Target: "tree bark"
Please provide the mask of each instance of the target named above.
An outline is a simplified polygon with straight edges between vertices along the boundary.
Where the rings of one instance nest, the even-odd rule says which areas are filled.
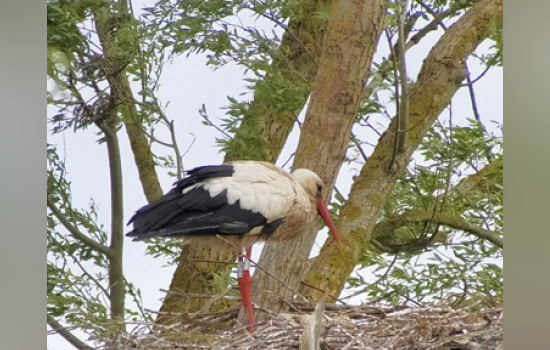
[[[318,173],[325,182],[328,188],[332,187],[344,158],[349,142],[350,131],[357,114],[363,88],[367,79],[375,50],[384,26],[388,0],[333,0],[331,7],[325,42],[313,88],[310,104],[306,114],[294,165],[296,167],[306,167]],[[259,264],[269,273],[256,269],[253,285],[253,299],[258,306],[276,312],[284,311],[285,305],[280,299],[293,295],[288,289],[297,290],[300,281],[303,276],[307,259],[315,240],[317,230],[312,230],[289,242],[267,242],[261,255]],[[272,278],[270,274],[276,276],[283,284]]]
[[[410,100],[409,128],[405,153],[399,154],[392,165],[391,163],[396,127],[394,119],[381,139],[353,185],[348,202],[342,209],[337,225],[342,237],[343,244],[339,247],[326,242],[304,280],[301,292],[314,300],[319,299],[325,294],[307,286],[312,285],[333,295],[338,295],[343,288],[348,277],[355,267],[362,249],[369,246],[372,230],[397,180],[404,170],[421,141],[439,115],[448,104],[466,76],[465,61],[489,34],[492,26],[501,24],[503,13],[503,0],[480,0],[448,30],[433,48],[425,60],[415,86],[411,89]]]

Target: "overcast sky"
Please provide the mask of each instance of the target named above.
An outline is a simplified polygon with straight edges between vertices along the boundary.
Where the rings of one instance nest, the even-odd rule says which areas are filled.
[[[203,125],[197,109],[204,103],[214,121],[224,116],[223,107],[228,105],[227,96],[238,98],[245,90],[243,70],[235,65],[229,65],[214,71],[205,65],[207,59],[193,54],[189,57],[180,57],[164,71],[158,96],[163,103],[170,102],[167,112],[167,117],[174,120],[180,149],[186,150],[195,136],[195,142],[182,161],[186,169],[205,164],[219,164],[224,159],[215,143],[215,138],[222,136],[212,128]],[[97,145],[97,128],[93,127],[88,130],[75,133],[68,131],[61,135],[52,135],[48,129],[48,141],[59,146],[60,155],[65,157],[68,177],[72,184],[73,201],[76,207],[85,207],[92,197],[99,206],[100,222],[109,227],[109,211],[110,207],[108,163],[105,145]],[[124,250],[124,271],[126,278],[142,290],[145,308],[156,310],[161,306],[160,299],[163,295],[158,289],[168,289],[174,268],[165,266],[165,261],[145,256],[145,244],[127,240]],[[489,121],[502,122],[503,97],[502,93],[503,79],[502,69],[494,68],[475,85],[480,115],[489,130],[495,130],[495,125]],[[125,132],[121,130],[120,137],[124,183],[124,205],[125,221],[140,207],[146,203]],[[410,76],[415,77],[421,66],[422,62],[441,33],[433,33],[419,45],[407,52],[407,64]],[[469,95],[466,89],[461,89],[453,100],[454,124],[464,125],[466,118],[473,118]],[[357,169],[345,165],[336,184],[340,190],[347,193],[351,184],[351,177]],[[295,149],[299,135],[295,128],[278,163],[282,164]],[[48,336],[48,349],[57,350],[73,348],[58,336]],[[163,190],[168,191],[174,180],[161,169],[159,174]],[[474,77],[484,69],[472,62],[469,67]],[[386,45],[380,46],[376,57],[386,56]],[[326,236],[321,234],[313,253],[317,252]],[[252,258],[257,259],[261,250],[260,246],[255,246]],[[48,107],[48,115],[55,113],[55,109]],[[156,147],[158,151],[166,152],[166,150]],[[140,6],[134,1],[135,9]],[[365,148],[368,154],[373,150]]]

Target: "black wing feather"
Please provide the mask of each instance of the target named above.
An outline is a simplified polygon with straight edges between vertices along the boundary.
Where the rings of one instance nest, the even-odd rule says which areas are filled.
[[[245,234],[255,227],[266,224],[266,218],[261,214],[240,208],[239,201],[228,205],[226,190],[213,197],[203,187],[199,186],[184,194],[181,192],[186,188],[210,178],[231,176],[234,171],[232,165],[221,165],[219,166],[206,166],[195,168],[187,172],[187,177],[175,183],[174,187],[158,202],[140,208],[130,220],[128,224],[133,223],[133,230],[126,235],[136,240],[140,240],[160,236],[178,237],[183,236],[238,235]]]

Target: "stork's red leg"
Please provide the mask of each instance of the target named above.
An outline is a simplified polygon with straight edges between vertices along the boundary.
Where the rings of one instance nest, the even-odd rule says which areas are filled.
[[[243,276],[243,280],[246,287],[244,295],[247,295],[243,300],[248,304],[245,310],[248,314],[249,326],[249,331],[253,333],[255,329],[254,326],[254,310],[252,302],[251,280],[250,271],[251,247],[246,249],[246,258],[244,266]]]
[[[237,278],[244,310],[248,317],[248,321],[249,325],[248,329],[251,333],[255,330],[254,325],[254,310],[252,305],[251,284],[251,278],[249,270],[250,268],[250,262],[251,248],[246,248],[246,259],[240,254],[238,260],[238,267]]]

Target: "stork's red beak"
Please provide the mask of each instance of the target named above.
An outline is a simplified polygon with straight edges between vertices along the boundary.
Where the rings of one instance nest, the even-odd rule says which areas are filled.
[[[333,222],[328,211],[327,207],[324,202],[321,198],[317,198],[317,208],[320,215],[326,224],[330,231],[332,235],[334,240],[339,244],[340,240],[335,226]]]

